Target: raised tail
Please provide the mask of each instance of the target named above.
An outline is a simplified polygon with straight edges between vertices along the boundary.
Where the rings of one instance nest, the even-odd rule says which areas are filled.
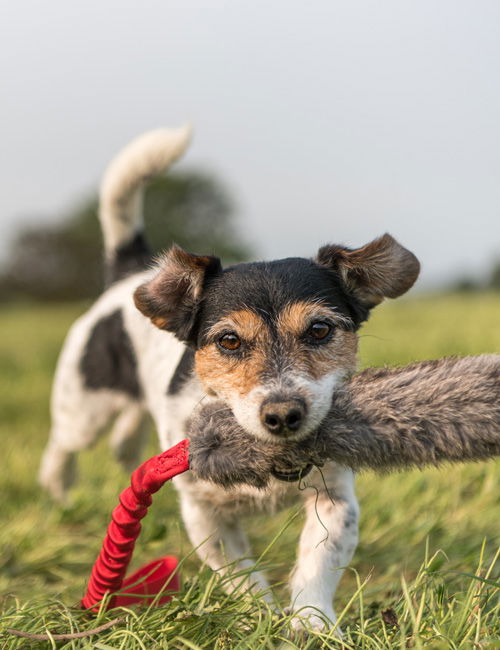
[[[106,279],[108,284],[144,267],[150,259],[150,251],[144,237],[143,204],[143,193],[146,183],[154,177],[162,174],[178,158],[182,155],[190,141],[191,133],[190,124],[176,129],[159,129],[147,132],[131,142],[111,161],[104,174],[100,190],[99,215],[104,241],[106,268]]]

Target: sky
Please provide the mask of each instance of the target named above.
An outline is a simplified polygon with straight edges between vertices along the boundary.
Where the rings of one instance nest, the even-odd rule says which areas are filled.
[[[388,230],[422,260],[421,288],[443,285],[464,274],[485,275],[500,253],[500,3],[496,0],[365,0],[170,1],[166,0],[44,0],[0,0],[0,81],[1,85],[0,156],[0,258],[5,255],[15,229],[33,218],[53,220],[95,187],[106,164],[118,150],[139,133],[160,126],[178,126],[189,118],[196,129],[192,146],[178,167],[205,167],[219,176],[236,200],[240,230],[264,259],[297,255],[312,256],[327,241],[357,247]]]

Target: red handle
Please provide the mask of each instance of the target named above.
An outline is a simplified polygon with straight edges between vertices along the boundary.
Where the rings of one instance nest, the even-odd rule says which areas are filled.
[[[100,602],[106,593],[113,593],[150,573],[139,585],[127,588],[130,593],[155,595],[166,582],[170,578],[169,589],[179,590],[178,576],[172,575],[177,565],[174,557],[162,558],[139,570],[124,582],[124,576],[132,556],[135,544],[141,529],[140,520],[145,516],[152,501],[152,495],[160,489],[165,482],[189,469],[188,451],[189,441],[183,440],[172,448],[146,461],[135,470],[131,477],[131,485],[120,494],[118,506],[114,509],[100,553],[93,567],[85,595],[81,602],[82,607],[88,609],[97,609]],[[110,600],[109,607],[125,604],[130,604],[135,601],[147,602],[142,598],[133,599],[129,596],[113,596]],[[165,602],[169,597],[162,597],[161,602]]]

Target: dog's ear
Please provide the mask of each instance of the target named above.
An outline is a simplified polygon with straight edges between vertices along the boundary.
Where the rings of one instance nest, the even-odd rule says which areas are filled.
[[[158,272],[153,279],[139,286],[134,293],[134,299],[136,307],[153,322],[156,327],[172,332],[181,340],[190,341],[198,309],[206,283],[209,278],[218,274],[222,269],[220,261],[217,257],[193,255],[174,245],[159,261],[158,266]]]
[[[369,309],[380,303],[386,297],[395,298],[403,294],[411,288],[418,276],[420,269],[419,261],[412,253],[402,246],[389,233],[360,248],[354,250],[334,245],[328,245],[321,248],[318,252],[316,260],[319,264],[336,272],[350,293],[365,307]]]

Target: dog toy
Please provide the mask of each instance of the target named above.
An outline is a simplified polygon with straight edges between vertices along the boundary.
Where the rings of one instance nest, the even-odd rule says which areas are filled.
[[[212,401],[197,410],[188,425],[191,438],[143,463],[132,475],[131,486],[120,495],[120,503],[114,511],[101,552],[93,568],[87,591],[82,601],[83,608],[96,609],[106,593],[112,594],[108,607],[150,601],[162,590],[159,604],[169,599],[168,591],[179,591],[179,582],[176,559],[171,557],[162,558],[144,567],[123,581],[141,527],[140,521],[146,514],[154,493],[170,478],[191,468],[198,479],[208,480],[228,488],[238,484],[247,484],[264,489],[272,478],[289,481],[305,476],[310,469],[331,460],[355,469],[370,468],[381,471],[472,460],[482,460],[500,455],[500,355],[479,356],[416,363],[402,368],[368,369],[356,375],[335,393],[329,413],[316,431],[303,439],[269,441],[250,435],[239,426],[230,410],[219,401]]]
[[[304,439],[286,439],[276,436],[276,441],[254,437],[240,427],[229,409],[223,403],[211,402],[194,414],[190,424],[190,467],[198,477],[228,487],[243,483],[264,489],[273,476],[280,478],[303,476],[314,466],[322,466],[328,459],[354,469],[372,469],[382,471],[486,459],[500,455],[500,355],[482,355],[474,357],[454,358],[420,362],[399,368],[371,368],[357,374],[334,394],[330,411],[316,431]]]
[[[108,593],[112,594],[122,589],[122,594],[112,596],[108,603],[108,607],[134,604],[138,602],[149,603],[163,588],[166,594],[157,600],[160,605],[170,599],[166,590],[179,591],[179,581],[176,558],[171,556],[164,557],[143,567],[124,581],[124,576],[132,556],[135,544],[141,529],[140,520],[145,516],[152,501],[152,495],[160,489],[165,482],[189,468],[188,453],[189,441],[183,440],[172,448],[146,461],[133,472],[130,486],[120,494],[118,506],[114,509],[101,550],[92,570],[86,593],[81,602],[82,607],[86,609],[98,609],[100,601]]]

